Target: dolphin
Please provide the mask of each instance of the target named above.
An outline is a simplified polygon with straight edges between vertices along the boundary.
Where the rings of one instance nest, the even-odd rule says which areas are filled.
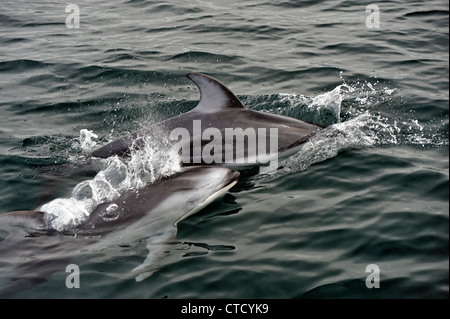
[[[100,251],[112,247],[119,247],[147,238],[148,255],[142,264],[131,271],[132,276],[139,282],[158,270],[158,264],[166,254],[168,246],[176,238],[178,222],[197,212],[213,201],[221,196],[237,183],[240,173],[225,167],[211,166],[193,166],[182,168],[180,172],[139,189],[129,190],[115,200],[99,204],[92,212],[84,223],[71,229],[60,231],[56,231],[50,227],[45,213],[40,211],[21,211],[0,214],[0,295],[5,295],[32,286],[45,280],[49,275],[59,272],[64,272],[66,266],[81,253]]]
[[[181,162],[182,166],[201,165],[225,166],[240,171],[257,168],[252,172],[271,172],[277,169],[278,160],[298,152],[305,143],[324,127],[288,117],[249,109],[223,84],[213,77],[199,73],[190,73],[186,76],[196,84],[200,92],[200,99],[198,105],[193,109],[187,112],[132,133],[107,144],[92,152],[83,163],[68,163],[48,168],[39,168],[42,172],[42,192],[37,206],[40,206],[51,199],[62,178],[77,174],[91,174],[96,170],[95,165],[90,159],[111,157],[116,155],[122,157],[130,156],[133,149],[140,149],[149,142],[154,143],[161,143],[156,149],[162,149],[167,146],[173,148],[181,154]],[[232,131],[231,138],[226,135],[227,131]]]
[[[115,155],[126,156],[133,147],[139,148],[145,138],[177,140],[175,144],[182,156],[182,165],[212,164],[223,165],[239,170],[254,166],[265,164],[273,157],[286,157],[297,152],[304,143],[324,127],[292,118],[248,109],[226,86],[213,77],[199,73],[190,73],[186,76],[196,84],[200,92],[200,99],[198,105],[193,109],[185,113],[158,123],[109,143],[91,153],[91,157],[106,158]],[[244,150],[239,150],[239,140]]]

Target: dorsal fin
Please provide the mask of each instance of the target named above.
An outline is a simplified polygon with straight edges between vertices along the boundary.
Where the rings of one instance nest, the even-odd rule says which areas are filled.
[[[186,76],[195,83],[199,89],[201,94],[199,103],[195,109],[202,112],[215,112],[229,108],[244,108],[244,106],[241,102],[231,91],[215,78],[203,74],[197,73],[190,73]]]

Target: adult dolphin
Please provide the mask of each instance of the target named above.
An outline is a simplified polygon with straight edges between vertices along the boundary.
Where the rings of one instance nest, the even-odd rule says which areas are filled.
[[[284,157],[296,152],[305,142],[323,127],[292,118],[248,109],[243,104],[229,89],[215,78],[199,73],[190,73],[186,76],[197,85],[201,94],[199,103],[195,108],[188,112],[166,120],[112,142],[91,153],[93,157],[106,158],[115,155],[123,156],[129,153],[132,147],[139,147],[145,138],[156,139],[177,140],[176,146],[181,150],[183,165],[213,164],[224,165],[237,169],[245,168],[267,162],[273,157]]]
[[[86,222],[72,229],[66,229],[62,232],[56,231],[50,227],[45,213],[38,211],[23,211],[0,214],[0,296],[27,288],[43,281],[51,274],[65,272],[66,266],[82,253],[101,251],[110,247],[117,248],[147,238],[148,255],[143,264],[132,270],[132,275],[139,281],[145,279],[158,269],[158,263],[164,256],[169,244],[174,241],[177,231],[177,223],[200,210],[214,200],[221,196],[237,183],[239,173],[225,167],[203,166],[184,167],[180,172],[170,177],[159,180],[143,188],[129,191],[113,201],[100,204],[94,209]]]
[[[243,104],[228,88],[215,78],[199,73],[190,73],[186,76],[197,85],[200,91],[200,101],[194,109],[118,139],[92,152],[89,157],[106,158],[116,155],[121,156],[129,156],[132,148],[140,148],[145,143],[163,143],[157,146],[158,150],[163,150],[165,146],[174,147],[181,153],[182,164],[186,166],[193,165],[223,165],[238,170],[255,167],[268,163],[270,167],[263,167],[263,171],[277,170],[278,159],[294,154],[301,148],[303,144],[320,131],[323,127],[285,116],[256,111],[246,108]],[[47,169],[42,176],[43,182],[42,192],[38,205],[39,206],[51,199],[59,182],[64,177],[77,174],[94,173],[96,169],[88,161],[79,166],[77,162]],[[231,131],[231,136],[227,136],[227,131]],[[167,144],[172,139],[172,144]]]

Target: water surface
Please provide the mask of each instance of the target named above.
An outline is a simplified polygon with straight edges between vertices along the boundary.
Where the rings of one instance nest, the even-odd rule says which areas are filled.
[[[77,1],[80,11],[80,27],[71,29],[66,26],[66,3],[57,1],[17,1],[3,4],[0,18],[0,212],[35,209],[42,188],[37,166],[79,161],[85,156],[79,132],[86,129],[99,136],[94,142],[99,146],[135,130],[192,109],[198,101],[199,91],[184,75],[190,72],[201,72],[214,76],[227,85],[250,108],[309,121],[330,121],[322,116],[322,109],[339,109],[339,122],[332,125],[335,134],[323,136],[284,163],[283,168],[271,176],[247,176],[222,199],[179,224],[178,240],[169,259],[157,273],[140,284],[125,275],[146,257],[145,240],[92,253],[81,253],[76,261],[81,270],[81,289],[67,289],[65,268],[50,276],[47,281],[6,297],[42,298],[448,298],[449,181],[448,174],[448,51],[448,1],[418,1],[380,2],[380,28],[366,27],[366,3],[354,1],[229,1],[225,3],[200,1],[175,1],[165,2],[131,0],[127,1]],[[367,289],[365,267],[374,263],[380,268],[380,288]],[[66,181],[55,196],[66,198],[84,177]],[[11,275],[3,269],[2,277]]]

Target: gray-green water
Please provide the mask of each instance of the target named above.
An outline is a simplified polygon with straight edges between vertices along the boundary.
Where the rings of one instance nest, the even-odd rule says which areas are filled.
[[[367,28],[366,6],[372,2],[345,1],[220,1],[77,1],[80,11],[80,27],[72,29],[66,27],[66,1],[18,1],[3,3],[0,19],[0,212],[35,209],[42,183],[35,166],[81,160],[84,155],[79,142],[80,129],[89,129],[99,136],[96,145],[101,145],[143,126],[177,115],[194,107],[199,97],[197,89],[184,75],[189,72],[203,72],[216,77],[234,91],[249,108],[313,121],[324,107],[340,107],[340,122],[334,126],[340,134],[324,137],[287,161],[276,175],[246,177],[222,199],[179,224],[178,242],[170,253],[170,258],[156,274],[139,284],[125,275],[146,257],[145,241],[92,253],[82,252],[76,262],[80,267],[81,289],[67,289],[65,268],[50,276],[47,281],[6,297],[41,298],[304,298],[417,298],[448,297],[449,241],[448,115],[449,1],[379,1],[380,28]],[[366,267],[374,263],[380,268],[380,288],[366,288]],[[56,196],[68,196],[77,181],[66,181]],[[5,269],[0,269],[1,278],[11,276]]]

